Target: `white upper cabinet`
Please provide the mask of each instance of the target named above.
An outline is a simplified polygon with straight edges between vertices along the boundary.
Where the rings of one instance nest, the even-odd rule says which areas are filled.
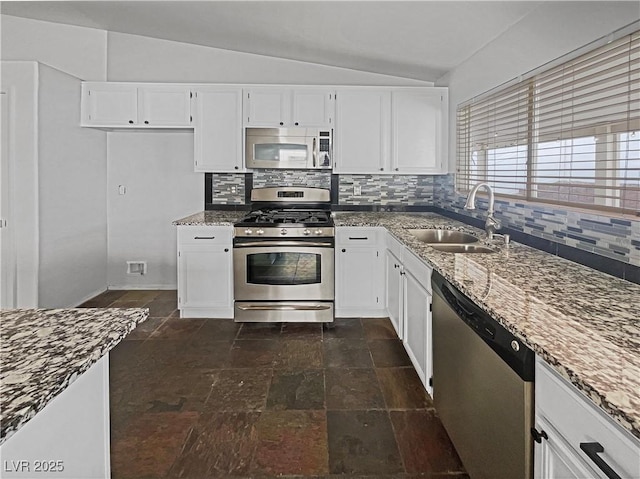
[[[333,108],[335,95],[332,90],[305,88],[292,89],[288,88],[256,88],[245,90],[244,101],[244,125],[252,127],[331,127],[333,120]]]
[[[392,96],[392,140],[391,171],[400,173],[421,174],[441,173],[445,172],[446,156],[446,139],[444,132],[447,127],[448,93],[447,88],[431,88],[414,91],[393,91]]]
[[[446,134],[448,103],[447,88],[377,89],[358,89],[339,90],[336,105],[335,159],[334,166],[335,173],[374,174],[386,173],[405,174],[433,174],[446,172]]]
[[[194,164],[196,172],[238,172],[243,170],[242,113],[242,89],[238,87],[207,87],[196,90],[194,97]]]
[[[332,126],[335,106],[335,92],[322,89],[297,89],[292,91],[292,118],[293,126],[308,127],[327,127]]]
[[[390,117],[391,95],[389,90],[365,89],[346,89],[337,91],[336,108],[336,128],[334,138],[334,173],[381,173],[390,162]]]
[[[82,86],[82,108],[81,122],[82,126],[121,128],[188,128],[192,126],[191,103],[191,90],[189,86],[156,84],[135,84],[100,82],[84,82]]]
[[[153,127],[182,125],[183,126],[190,126],[192,121],[191,114],[191,102],[192,92],[188,87],[176,86],[156,85],[143,87],[138,90],[138,113],[139,123]]]

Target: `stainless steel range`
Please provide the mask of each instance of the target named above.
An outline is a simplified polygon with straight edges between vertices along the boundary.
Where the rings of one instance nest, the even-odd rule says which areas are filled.
[[[334,224],[330,212],[330,191],[325,189],[297,187],[255,188],[251,191],[252,211],[235,225],[233,257],[234,261],[234,294],[235,298],[234,317],[235,322],[332,322],[334,317]]]

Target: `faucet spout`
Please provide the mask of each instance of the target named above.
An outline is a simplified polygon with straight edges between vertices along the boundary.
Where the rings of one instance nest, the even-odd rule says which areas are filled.
[[[475,210],[475,199],[478,191],[482,186],[488,191],[489,197],[489,202],[486,221],[485,224],[485,229],[488,239],[492,241],[494,233],[501,228],[501,223],[493,216],[494,212],[494,193],[492,188],[488,183],[484,182],[476,185],[471,189],[464,208],[467,210]]]

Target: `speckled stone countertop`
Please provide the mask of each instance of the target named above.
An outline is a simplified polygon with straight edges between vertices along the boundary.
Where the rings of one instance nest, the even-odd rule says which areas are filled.
[[[54,398],[116,345],[141,322],[148,318],[148,309],[133,308],[129,309],[20,309],[0,311],[0,445],[40,411]]]
[[[484,231],[433,213],[410,214],[406,213],[364,213],[338,212],[335,216],[336,226],[383,226],[415,254],[420,257],[532,349],[630,433],[640,439],[640,285],[625,281],[544,252],[513,242],[507,248],[498,241],[491,245],[497,252],[485,254],[457,254],[440,252],[419,241],[406,230],[413,228],[440,228],[464,231],[485,239]],[[222,224],[221,220],[233,222],[227,212],[207,212],[210,224]],[[226,213],[217,218],[216,213]]]
[[[181,226],[230,226],[237,222],[244,215],[242,212],[234,211],[222,211],[214,210],[212,211],[202,211],[175,221],[171,224]]]

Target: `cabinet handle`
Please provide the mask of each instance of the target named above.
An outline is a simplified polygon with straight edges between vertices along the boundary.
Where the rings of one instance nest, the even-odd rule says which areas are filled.
[[[236,166],[233,168],[237,170],[240,168],[237,166]]]
[[[225,252],[229,252],[229,248],[225,248],[224,251]]]
[[[531,428],[530,431],[533,438],[536,443],[541,443],[543,438],[547,441],[548,437],[547,433],[543,430],[542,429],[539,433],[536,428]]]
[[[129,120],[128,122],[129,124],[133,124],[135,122],[133,120]]]
[[[341,249],[341,250],[343,253],[346,252],[346,249]]]
[[[285,124],[282,122],[280,122],[279,125],[282,126]]]
[[[215,236],[205,237],[201,236],[197,236],[193,238],[196,240],[200,240],[215,239]]]
[[[399,168],[395,168],[395,171],[399,171]]]
[[[149,123],[149,121],[145,120],[144,123],[148,125]]]
[[[383,169],[381,166],[380,171],[384,171],[384,167]]]
[[[368,237],[350,237],[347,239],[352,240],[368,240]]]
[[[580,449],[584,451],[585,453],[598,467],[609,479],[622,479],[598,454],[604,452],[604,447],[600,443],[596,442],[590,442],[588,443],[580,443]]]
[[[295,125],[297,126],[300,124],[297,122],[295,122]]]

